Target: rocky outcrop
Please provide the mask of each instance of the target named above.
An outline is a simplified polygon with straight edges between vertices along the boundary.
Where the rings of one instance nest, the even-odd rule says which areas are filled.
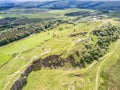
[[[64,66],[65,60],[66,59],[63,59],[59,56],[61,55],[53,55],[49,56],[41,60],[36,60],[38,61],[33,62],[32,67],[33,65],[33,70],[38,70],[42,68],[40,67],[47,67],[52,69],[53,68],[61,67]]]
[[[61,55],[51,55],[47,57],[46,58],[37,60],[32,63],[32,64],[27,67],[23,73],[24,74],[21,74],[20,78],[17,80],[15,82],[12,86],[10,90],[22,90],[22,89],[27,83],[27,78],[29,74],[33,71],[36,71],[41,69],[42,67],[47,68],[54,69],[52,68],[56,69],[56,68],[65,66],[67,63],[67,66],[69,62],[72,67],[76,67],[79,66],[80,68],[80,64],[76,63],[74,59],[70,56],[69,57],[65,59],[61,58]]]
[[[31,64],[30,66],[26,68],[23,74],[21,74],[20,78],[17,80],[15,82],[11,88],[10,90],[21,90],[22,89],[24,85],[26,85],[27,82],[26,79],[28,76],[31,71],[32,73],[33,68]]]
[[[17,80],[15,82],[10,89],[11,90],[22,90],[23,86],[25,86],[27,82],[27,78],[29,74],[33,71],[40,70],[42,66],[43,67],[47,67],[53,69],[51,68],[55,68],[63,66],[66,61],[65,60],[65,59],[60,58],[60,55],[53,55],[46,57],[46,58],[34,61],[31,65],[27,67],[23,73],[24,74],[21,74],[20,78]]]

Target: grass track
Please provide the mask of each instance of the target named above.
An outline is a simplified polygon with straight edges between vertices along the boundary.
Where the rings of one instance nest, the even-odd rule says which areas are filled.
[[[120,41],[119,39],[117,44],[118,45],[116,45],[114,50],[108,54],[106,58],[104,58],[106,59],[102,61],[98,68],[96,76],[95,85],[95,90],[98,90],[99,84],[99,77],[103,66],[106,62],[107,61],[108,61],[110,57],[114,54],[119,47],[120,43]]]

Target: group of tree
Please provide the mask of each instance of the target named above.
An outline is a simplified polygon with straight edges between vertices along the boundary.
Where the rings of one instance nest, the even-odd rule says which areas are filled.
[[[93,30],[93,35],[97,36],[98,39],[96,44],[89,48],[85,47],[88,49],[86,53],[84,54],[80,60],[80,63],[82,61],[83,63],[83,61],[87,63],[91,63],[93,60],[97,60],[105,54],[109,48],[110,43],[115,41],[119,38],[120,30],[115,26],[107,26],[105,29],[101,30],[97,30],[94,32]]]
[[[85,52],[79,55],[80,57],[79,61],[78,59],[77,62],[75,61],[77,65],[81,65],[81,66],[83,65],[84,67],[85,63],[89,63],[87,64],[94,62],[92,61],[96,60],[98,61],[100,57],[101,57],[108,51],[110,43],[116,41],[118,39],[119,39],[120,32],[120,28],[119,30],[116,26],[109,25],[111,26],[105,26],[107,27],[102,30],[101,29],[99,30],[93,30],[92,35],[96,36],[98,38],[96,44],[94,45],[91,43],[87,43],[89,42],[85,43],[85,48],[86,48]],[[71,56],[72,58],[72,55]]]

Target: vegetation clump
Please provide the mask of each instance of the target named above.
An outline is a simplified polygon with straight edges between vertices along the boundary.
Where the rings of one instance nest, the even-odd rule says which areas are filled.
[[[89,42],[85,43],[85,45],[86,51],[82,54],[78,62],[77,60],[77,63],[81,63],[77,65],[85,65],[85,63],[91,64],[89,63],[91,63],[95,60],[99,60],[100,56],[101,57],[108,51],[110,43],[113,42],[115,42],[119,37],[120,32],[118,28],[116,26],[110,25],[111,26],[106,26],[106,28],[99,28],[103,30],[94,30],[92,31],[92,35],[96,37],[97,39],[96,44],[94,45],[91,43],[87,43]],[[75,58],[72,56],[71,54],[71,58]]]

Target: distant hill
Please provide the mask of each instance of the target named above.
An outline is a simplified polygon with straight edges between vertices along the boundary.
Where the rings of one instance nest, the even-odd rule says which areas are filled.
[[[15,5],[15,3],[7,2],[8,3],[1,2],[0,5],[0,11],[3,10],[10,9],[8,8],[13,8]]]
[[[54,9],[58,9],[73,8],[84,8],[99,9],[119,9],[120,7],[120,1],[85,1],[71,0],[63,0],[65,1],[61,0],[57,0],[59,1],[52,1],[38,2],[27,2],[19,3],[15,6],[18,7],[23,7],[23,6],[27,8],[30,7],[45,8]]]
[[[120,8],[120,1],[83,1],[79,0],[81,1],[75,0],[66,0],[62,1],[64,0],[60,0],[54,1],[55,0],[51,1],[46,0],[41,2],[36,1],[32,2],[34,1],[21,2],[17,3],[19,2],[15,3],[17,2],[12,3],[14,2],[8,2],[7,5],[5,1],[5,3],[0,3],[0,10],[4,9],[8,9],[13,7],[22,8],[42,8],[55,9],[59,9],[74,8],[83,8],[87,9],[85,8],[94,9],[101,9],[108,10],[115,9],[113,10],[118,9]]]

